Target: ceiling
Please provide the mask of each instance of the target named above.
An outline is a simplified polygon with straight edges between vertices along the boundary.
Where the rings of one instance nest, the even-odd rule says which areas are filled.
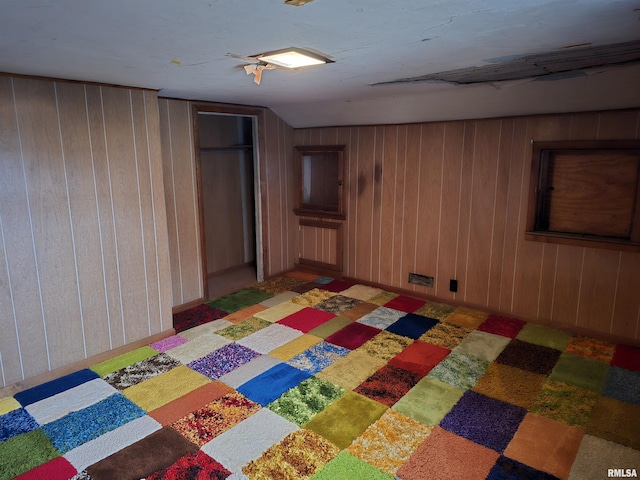
[[[619,65],[581,69],[580,74],[463,84],[432,80],[430,74],[506,62],[536,55],[640,40],[640,0],[315,0],[298,7],[277,0],[0,0],[0,72],[79,80],[157,89],[161,96],[270,107],[292,127],[397,123],[635,107],[640,107],[640,62],[632,61]],[[291,46],[307,48],[327,54],[335,63],[296,70],[277,69],[263,72],[260,86],[242,68],[248,63],[239,58]],[[398,79],[414,79],[418,81],[394,83]]]

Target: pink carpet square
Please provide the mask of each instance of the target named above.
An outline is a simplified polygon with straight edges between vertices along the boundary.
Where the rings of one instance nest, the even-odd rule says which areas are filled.
[[[426,304],[426,301],[411,297],[403,295],[399,295],[385,304],[384,307],[393,309],[405,312],[410,313],[414,312]]]
[[[290,315],[278,321],[277,323],[285,325],[289,327],[300,331],[306,333],[331,319],[335,317],[334,314],[308,307],[306,307],[301,310]]]
[[[150,347],[156,350],[161,353],[165,352],[169,350],[187,342],[188,340],[178,335],[174,335],[169,337],[168,337],[151,344],[150,343]]]

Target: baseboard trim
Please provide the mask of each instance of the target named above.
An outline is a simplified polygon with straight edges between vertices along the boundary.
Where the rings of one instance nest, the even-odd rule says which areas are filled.
[[[0,398],[14,395],[19,392],[64,376],[69,374],[89,367],[123,354],[158,341],[170,336],[175,335],[175,329],[172,328],[159,333],[133,342],[114,349],[73,363],[7,386],[0,388]]]
[[[201,297],[201,298],[196,299],[186,303],[176,306],[172,308],[172,314],[176,314],[196,307],[205,303],[205,297]]]

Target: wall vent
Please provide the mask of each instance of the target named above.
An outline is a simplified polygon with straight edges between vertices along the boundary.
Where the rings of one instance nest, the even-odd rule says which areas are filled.
[[[422,275],[414,273],[409,273],[408,282],[414,284],[429,287],[434,287],[434,277],[430,276]]]

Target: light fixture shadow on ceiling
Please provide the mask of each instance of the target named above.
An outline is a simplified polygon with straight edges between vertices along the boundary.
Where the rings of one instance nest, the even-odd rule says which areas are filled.
[[[640,62],[640,40],[628,42],[597,46],[581,46],[528,55],[510,56],[504,61],[494,61],[488,65],[470,67],[413,77],[371,84],[377,86],[407,83],[432,82],[444,82],[457,85],[466,85],[482,83],[491,83],[514,80],[532,79],[541,80],[546,79],[551,80],[581,76],[581,72],[590,68],[632,64]]]

